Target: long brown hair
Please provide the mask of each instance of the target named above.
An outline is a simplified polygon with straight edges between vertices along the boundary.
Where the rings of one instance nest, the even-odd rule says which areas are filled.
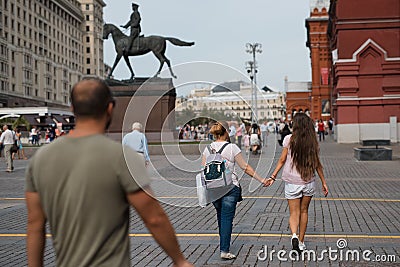
[[[293,133],[290,142],[291,156],[293,160],[294,165],[304,181],[309,181],[314,175],[316,169],[322,167],[319,157],[319,147],[318,142],[316,136],[314,125],[312,119],[304,113],[297,113],[293,118]]]

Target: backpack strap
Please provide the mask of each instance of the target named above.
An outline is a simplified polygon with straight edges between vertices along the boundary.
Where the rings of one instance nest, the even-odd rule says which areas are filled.
[[[228,143],[225,143],[217,153],[221,154],[225,147],[231,143],[226,142]]]
[[[211,148],[211,145],[208,145],[207,148],[210,154],[215,154],[215,150]]]

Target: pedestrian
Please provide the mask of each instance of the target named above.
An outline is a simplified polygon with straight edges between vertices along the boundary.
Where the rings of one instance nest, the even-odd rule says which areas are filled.
[[[243,131],[244,127],[242,126],[245,124],[241,124],[240,126],[236,128],[236,134],[237,140],[237,144],[240,149],[242,148],[242,141]]]
[[[135,121],[132,125],[132,132],[131,132],[124,136],[123,141],[122,139],[122,144],[129,147],[142,155],[145,161],[145,165],[147,166],[149,164],[150,160],[149,156],[147,140],[145,135],[142,132],[143,127],[141,123]]]
[[[2,157],[4,153],[4,144],[2,143],[0,143],[0,157]],[[0,137],[2,133],[2,128],[0,126]]]
[[[332,118],[330,118],[328,122],[329,134],[330,135],[334,134],[333,133],[333,125],[334,123]]]
[[[221,153],[222,157],[226,160],[226,167],[232,174],[232,178],[234,187],[222,197],[212,202],[213,206],[216,208],[220,242],[220,257],[225,260],[235,259],[237,256],[230,252],[230,245],[232,230],[234,215],[235,217],[236,204],[242,200],[241,189],[235,167],[238,165],[244,172],[265,185],[266,185],[267,178],[261,178],[247,162],[243,158],[241,151],[237,145],[229,142],[228,123],[224,122],[217,122],[211,127],[210,132],[214,135],[215,141],[209,145],[212,150],[219,151],[224,146],[225,146]],[[207,147],[202,154],[202,166],[205,166],[207,156],[211,154]]]
[[[291,134],[290,127],[289,129],[289,124],[285,122],[283,125],[282,123],[283,127],[281,131],[280,129],[281,138],[282,139],[278,140],[279,145],[282,146],[283,144],[284,139],[287,135]]]
[[[323,121],[321,120],[323,119],[320,119],[317,126],[318,128],[318,133],[320,143],[321,141],[321,135],[322,137],[323,142],[325,139],[325,126]]]
[[[235,123],[231,123],[229,129],[229,134],[230,142],[233,144],[237,143],[236,142],[236,128],[234,124]]]
[[[16,128],[15,129],[15,135],[17,140],[18,152],[17,150],[18,159],[22,159],[26,160],[28,158],[25,155],[24,150],[21,139],[22,135],[21,130]]]
[[[263,125],[262,123],[260,127],[261,133],[261,137],[262,145],[264,146],[268,145],[267,144],[268,128],[267,121],[264,121]]]
[[[50,143],[54,141],[56,138],[56,133],[54,125],[53,127],[52,125],[49,129],[49,141]]]
[[[71,102],[76,121],[76,125],[73,132],[39,149],[32,158],[26,173],[26,201],[28,213],[27,242],[28,266],[43,266],[43,258],[46,235],[46,220],[48,220],[56,256],[56,265],[61,267],[66,266],[130,266],[129,214],[131,205],[143,220],[147,228],[176,266],[191,266],[182,255],[173,228],[160,204],[151,196],[150,181],[143,163],[143,158],[128,147],[123,149],[122,145],[103,136],[111,121],[115,103],[111,92],[106,83],[99,79],[84,79],[74,85],[71,92]]]
[[[290,215],[289,222],[292,235],[291,240],[292,248],[299,252],[307,249],[304,242],[305,232],[307,227],[308,217],[308,210],[311,199],[315,192],[315,171],[317,172],[321,180],[323,192],[326,198],[328,190],[323,171],[323,167],[319,158],[319,147],[312,119],[303,113],[297,113],[293,118],[293,134],[287,135],[284,140],[282,153],[276,167],[268,181],[268,186],[273,184],[279,171],[283,166],[282,179],[285,183],[285,197],[288,201]]]
[[[255,123],[253,123],[250,129],[250,144],[252,153],[256,155],[257,154],[258,154],[257,150],[261,144],[260,139],[260,130],[259,126]]]
[[[32,145],[39,145],[37,130],[36,126],[33,126],[30,133],[32,140]]]
[[[12,172],[14,169],[13,163],[12,148],[16,139],[15,134],[9,129],[7,125],[3,125],[3,131],[0,137],[0,143],[5,146],[4,147],[4,154],[7,166],[6,168],[6,172]]]
[[[280,127],[280,120],[276,119],[274,119],[275,133],[279,133]]]
[[[245,134],[243,144],[244,142],[245,151],[246,155],[248,154],[250,146],[250,135],[247,131]]]

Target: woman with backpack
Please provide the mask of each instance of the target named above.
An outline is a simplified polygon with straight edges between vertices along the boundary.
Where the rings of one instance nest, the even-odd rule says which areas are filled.
[[[306,249],[304,242],[305,233],[308,221],[308,210],[311,199],[315,192],[315,172],[317,172],[322,184],[322,189],[326,198],[328,192],[328,188],[325,179],[322,165],[319,158],[319,145],[316,137],[314,125],[312,119],[303,113],[297,113],[293,118],[293,133],[286,136],[283,141],[283,148],[281,156],[275,169],[268,180],[268,185],[272,185],[276,179],[276,177],[281,168],[284,167],[282,174],[282,180],[285,181],[285,197],[288,201],[290,215],[289,222],[291,233],[292,233],[291,242],[293,249],[300,252]]]
[[[212,202],[213,206],[216,208],[220,240],[220,253],[221,259],[228,260],[235,259],[236,255],[230,253],[230,246],[233,220],[235,215],[236,204],[242,200],[241,189],[235,167],[238,165],[247,174],[256,179],[265,186],[267,185],[267,179],[258,175],[251,166],[247,164],[243,158],[240,148],[235,144],[229,143],[229,125],[225,122],[217,122],[211,127],[210,132],[214,137],[214,141],[209,147],[205,149],[202,155],[202,166],[206,166],[206,158],[211,155],[210,150],[220,153],[226,164],[227,171],[232,172],[232,181],[233,185],[231,190],[221,197]]]

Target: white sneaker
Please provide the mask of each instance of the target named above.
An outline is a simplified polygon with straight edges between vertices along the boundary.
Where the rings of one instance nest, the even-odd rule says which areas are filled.
[[[296,234],[295,233],[292,235],[291,242],[292,246],[292,250],[300,251],[299,244],[300,242]]]
[[[300,241],[299,244],[299,248],[301,251],[305,251],[306,250],[306,246],[305,243]]]
[[[236,257],[237,256],[233,254],[228,252],[221,252],[221,259],[228,260],[235,259]]]

